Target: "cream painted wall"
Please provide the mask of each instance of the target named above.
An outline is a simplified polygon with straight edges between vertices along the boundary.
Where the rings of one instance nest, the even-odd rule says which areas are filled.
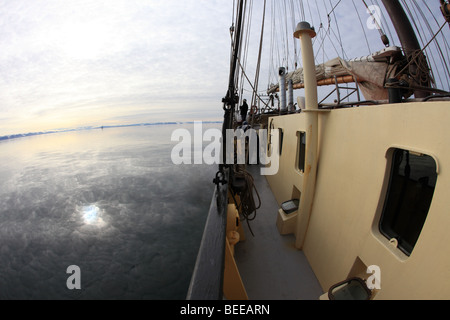
[[[355,275],[351,271],[377,264],[381,269],[381,290],[377,292],[375,299],[450,299],[450,211],[450,173],[450,106],[448,102],[429,102],[365,107],[333,110],[319,115],[319,158],[315,196],[303,250],[325,292],[333,284]],[[378,230],[378,223],[384,201],[389,166],[388,151],[395,146],[428,154],[437,160],[439,168],[437,184],[428,216],[418,241],[409,258],[392,245]],[[278,203],[291,199],[294,186],[301,191],[302,175],[296,168],[298,138],[297,131],[305,131],[304,113],[273,118],[273,127],[284,129],[284,139],[283,152],[280,159],[280,169],[277,175],[267,177]]]

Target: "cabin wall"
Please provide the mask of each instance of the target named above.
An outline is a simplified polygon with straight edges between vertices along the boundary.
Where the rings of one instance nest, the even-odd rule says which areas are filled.
[[[341,109],[319,114],[319,158],[315,196],[303,250],[324,290],[327,291],[330,286],[351,276],[365,274],[367,266],[377,265],[381,272],[381,289],[375,295],[375,299],[450,299],[450,249],[450,233],[447,229],[450,224],[450,198],[447,193],[450,188],[450,139],[450,107],[448,102],[430,102]],[[390,174],[389,150],[395,147],[426,153],[438,161],[438,175],[436,187],[428,215],[417,244],[409,257],[390,244],[388,239],[381,234],[378,227]],[[283,152],[280,159],[280,169],[278,175],[266,177],[279,203],[291,199],[294,186],[301,191],[302,175],[295,168],[298,141],[296,131],[304,131],[304,114],[273,118],[273,127],[285,129]]]
[[[298,170],[296,165],[297,157],[297,150],[298,144],[297,131],[304,131],[306,125],[304,114],[293,114],[293,115],[278,117],[269,119],[269,130],[279,129],[283,130],[283,144],[279,161],[279,169],[277,174],[272,176],[270,174],[266,177],[270,184],[274,195],[279,205],[280,204],[296,197],[300,197],[299,193],[302,187],[303,181],[303,173]]]

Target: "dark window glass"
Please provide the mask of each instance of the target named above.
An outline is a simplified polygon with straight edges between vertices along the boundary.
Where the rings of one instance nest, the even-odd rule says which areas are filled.
[[[433,158],[426,155],[414,153],[405,150],[397,149],[393,152],[390,180],[384,207],[380,222],[380,231],[389,239],[395,238],[398,242],[398,248],[409,256],[412,252],[421,232],[427,216],[432,200],[437,179],[436,164]]]
[[[306,133],[304,132],[299,132],[297,133],[299,142],[298,149],[298,170],[304,172],[305,166],[306,143]]]
[[[282,154],[283,142],[284,138],[284,134],[283,129],[280,128],[279,131],[279,152],[280,156]]]

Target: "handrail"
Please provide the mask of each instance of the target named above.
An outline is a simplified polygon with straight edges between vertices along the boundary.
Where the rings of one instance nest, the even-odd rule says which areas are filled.
[[[228,203],[228,183],[224,184],[218,184],[214,192],[199,251],[187,296],[187,300],[222,300],[223,296],[223,280],[225,256],[226,232],[227,207]],[[226,174],[226,181],[229,181],[228,176],[229,169],[224,169]]]

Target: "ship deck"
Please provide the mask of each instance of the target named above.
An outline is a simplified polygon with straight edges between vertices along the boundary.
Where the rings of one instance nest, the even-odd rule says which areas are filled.
[[[257,210],[256,218],[249,223],[254,235],[253,236],[247,226],[247,222],[242,222],[246,239],[235,246],[235,260],[248,295],[250,300],[317,300],[324,293],[303,252],[295,248],[294,244],[295,240],[294,235],[280,235],[276,226],[277,214],[279,207],[275,198],[265,177],[260,175],[259,166],[247,166],[248,172],[252,174],[262,203],[261,208]]]

